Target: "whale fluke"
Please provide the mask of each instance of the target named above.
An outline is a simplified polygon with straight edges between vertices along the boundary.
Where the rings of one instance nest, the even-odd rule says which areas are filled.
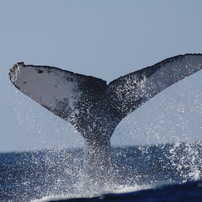
[[[202,54],[187,54],[173,57],[162,61],[154,65],[123,76],[111,82],[107,85],[104,80],[90,76],[83,75],[60,69],[55,67],[43,66],[26,65],[22,62],[16,63],[9,72],[9,77],[12,83],[22,92],[59,117],[71,123],[85,139],[86,143],[85,153],[86,153],[85,159],[86,171],[89,178],[89,184],[107,184],[110,175],[111,157],[110,138],[119,122],[125,117],[164,89],[181,80],[202,69]]]

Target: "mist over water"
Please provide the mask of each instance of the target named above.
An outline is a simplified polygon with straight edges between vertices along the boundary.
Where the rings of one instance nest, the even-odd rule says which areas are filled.
[[[76,198],[84,196],[90,197],[104,193],[90,191],[84,192],[83,181],[82,181],[84,173],[83,168],[83,156],[84,154],[82,149],[64,149],[62,150],[50,150],[34,152],[10,153],[0,155],[1,169],[1,193],[0,197],[1,201],[26,201],[40,199],[48,196],[49,198],[57,196],[68,198]],[[183,143],[167,144],[155,146],[122,147],[113,147],[112,151],[113,165],[113,174],[114,178],[113,182],[109,182],[111,186],[105,193],[113,192],[118,193],[128,192],[161,186],[167,184],[179,184],[188,181],[198,180],[202,178],[202,142],[193,142],[191,143]]]

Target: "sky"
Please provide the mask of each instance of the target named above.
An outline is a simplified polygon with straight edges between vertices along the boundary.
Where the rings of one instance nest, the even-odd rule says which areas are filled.
[[[84,140],[70,124],[55,116],[20,92],[9,82],[7,74],[10,68],[17,62],[22,61],[26,64],[43,65],[49,65],[82,74],[94,76],[106,80],[108,83],[116,78],[154,64],[172,56],[188,53],[202,53],[202,11],[202,1],[198,0],[187,1],[165,0],[155,0],[151,1],[141,0],[68,0],[64,1],[42,0],[31,1],[23,0],[0,0],[0,56],[1,62],[0,73],[1,77],[0,84],[0,152],[24,151],[46,149],[78,148],[84,146]],[[202,99],[201,80],[202,72],[198,72],[162,92],[124,119],[117,127],[112,138],[112,145],[116,146],[153,144],[177,141],[198,141],[202,139]]]

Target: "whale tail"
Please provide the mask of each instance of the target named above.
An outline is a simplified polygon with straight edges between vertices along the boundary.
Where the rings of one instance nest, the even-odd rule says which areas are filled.
[[[12,83],[21,91],[25,94],[56,115],[69,122],[81,133],[85,139],[94,139],[96,135],[102,133],[111,136],[116,126],[123,118],[157,94],[171,85],[196,72],[202,68],[202,54],[187,54],[173,57],[165,60],[154,65],[123,76],[111,82],[107,85],[105,81],[91,76],[87,76],[79,74],[53,67],[45,66],[24,65],[23,62],[18,63],[13,66],[9,73],[9,77]]]
[[[154,96],[173,84],[194,73],[202,69],[202,54],[187,54],[173,57],[165,60],[154,65],[123,76],[111,82],[107,85],[105,81],[91,76],[87,76],[79,74],[53,67],[45,66],[26,65],[22,62],[15,64],[9,72],[9,77],[12,83],[22,92],[59,117],[71,123],[86,140],[86,164],[90,171],[91,177],[98,181],[98,175],[108,172],[111,163],[110,144],[110,138],[115,128],[122,119]],[[104,166],[107,169],[101,170]]]

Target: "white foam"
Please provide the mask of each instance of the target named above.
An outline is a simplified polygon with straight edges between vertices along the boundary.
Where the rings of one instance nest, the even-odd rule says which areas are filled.
[[[60,195],[56,196],[46,196],[41,199],[37,199],[30,201],[33,202],[49,202],[51,200],[55,200],[66,199],[70,198],[68,196]]]
[[[42,197],[44,198],[32,200],[31,202],[48,202],[52,200],[70,199],[75,198],[80,198],[85,197],[90,198],[99,196],[101,199],[104,194],[111,194],[109,193],[117,194],[128,193],[151,188],[150,186],[139,186],[137,185],[133,186],[129,186],[126,185],[122,186],[118,186],[115,190],[111,190],[107,192],[107,191],[103,193],[93,193],[89,195],[59,195],[53,196],[53,195]]]

